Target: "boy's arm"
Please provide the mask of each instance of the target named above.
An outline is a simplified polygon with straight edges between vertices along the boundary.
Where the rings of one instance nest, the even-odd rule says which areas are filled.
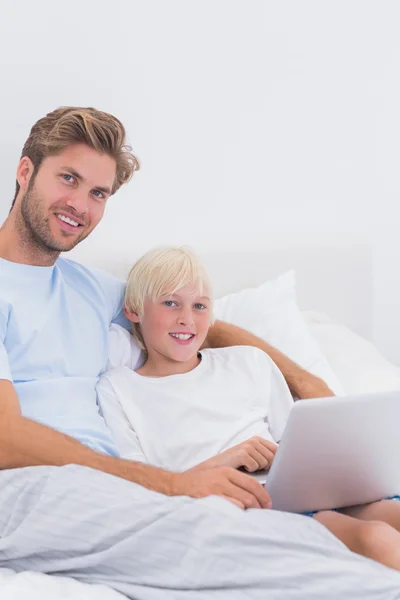
[[[334,394],[323,380],[308,372],[302,368],[278,350],[269,345],[268,343],[247,331],[228,323],[221,321],[216,321],[209,331],[204,347],[216,348],[241,345],[254,346],[266,352],[279,368],[283,375],[293,396],[300,399],[333,396]]]
[[[0,379],[0,469],[8,469],[28,466],[43,465],[60,466],[70,464],[76,464],[92,468],[132,481],[152,490],[168,495],[183,495],[195,497],[202,497],[215,494],[222,496],[242,506],[259,508],[269,506],[270,499],[266,490],[250,477],[229,468],[206,469],[195,473],[188,471],[180,474],[172,473],[143,464],[106,456],[94,451],[72,438],[48,427],[23,417],[21,413],[18,397],[13,385],[9,380]]]
[[[99,381],[96,387],[97,399],[104,419],[121,456],[131,461],[136,461],[147,464],[149,463],[143,451],[136,433],[123,408],[114,389],[109,380],[107,374],[100,377]]]

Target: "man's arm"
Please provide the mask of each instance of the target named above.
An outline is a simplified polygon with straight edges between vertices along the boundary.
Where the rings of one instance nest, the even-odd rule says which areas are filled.
[[[165,495],[183,495],[195,497],[202,497],[215,494],[225,497],[243,507],[269,507],[270,499],[268,493],[252,478],[231,468],[218,468],[195,472],[173,473],[139,463],[107,456],[94,451],[72,438],[50,428],[22,417],[18,397],[13,384],[7,380],[0,380],[0,469],[6,469],[39,465],[61,466],[68,464],[76,464],[96,469],[128,480]]]
[[[323,380],[308,372],[302,368],[278,350],[269,345],[268,343],[247,331],[228,323],[221,321],[217,321],[210,329],[204,347],[216,348],[241,345],[254,346],[266,352],[278,367],[284,376],[290,390],[294,397],[299,399],[325,397],[334,395],[333,393]]]

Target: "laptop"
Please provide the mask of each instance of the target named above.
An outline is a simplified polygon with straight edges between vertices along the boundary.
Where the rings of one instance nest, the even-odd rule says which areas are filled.
[[[274,509],[291,512],[303,512],[352,506],[371,502],[395,495],[400,495],[400,391],[298,401],[294,404],[269,473],[261,471],[253,475],[269,490]]]

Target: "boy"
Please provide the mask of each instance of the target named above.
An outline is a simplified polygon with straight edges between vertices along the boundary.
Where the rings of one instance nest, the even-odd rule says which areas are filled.
[[[257,348],[243,346],[226,349],[209,349],[199,352],[212,322],[212,306],[211,287],[206,273],[196,257],[184,248],[166,248],[147,253],[133,268],[129,277],[125,301],[126,316],[133,322],[133,332],[139,347],[145,351],[146,362],[136,371],[122,367],[105,375],[99,384],[98,393],[101,402],[110,383],[123,405],[104,403],[104,413],[113,430],[121,452],[125,457],[181,472],[214,457],[207,463],[214,466],[244,467],[251,472],[270,465],[293,402],[289,389],[280,371],[266,354]],[[132,427],[125,428],[123,437],[119,434],[120,428],[114,424],[116,417],[121,418],[124,410]]]
[[[135,370],[123,366],[104,373],[98,384],[98,398],[103,414],[123,457],[177,471],[188,469],[221,466],[242,467],[251,472],[270,467],[293,401],[283,376],[269,357],[254,347],[239,347],[200,350],[212,321],[212,299],[211,286],[205,270],[195,255],[186,248],[160,248],[145,254],[134,266],[129,275],[125,299],[125,314],[133,324],[133,334],[144,353],[142,364]],[[360,520],[332,511],[322,511],[314,516],[353,551],[400,570],[400,505],[392,500],[349,509]]]

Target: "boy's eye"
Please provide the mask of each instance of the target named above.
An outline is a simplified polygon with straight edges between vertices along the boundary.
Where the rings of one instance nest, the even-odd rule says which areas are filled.
[[[201,310],[206,309],[206,306],[204,304],[200,303],[196,303],[194,306],[196,310],[197,309]]]
[[[176,304],[175,302],[171,300],[168,300],[164,302],[164,306],[165,305],[169,307],[171,307]]]

